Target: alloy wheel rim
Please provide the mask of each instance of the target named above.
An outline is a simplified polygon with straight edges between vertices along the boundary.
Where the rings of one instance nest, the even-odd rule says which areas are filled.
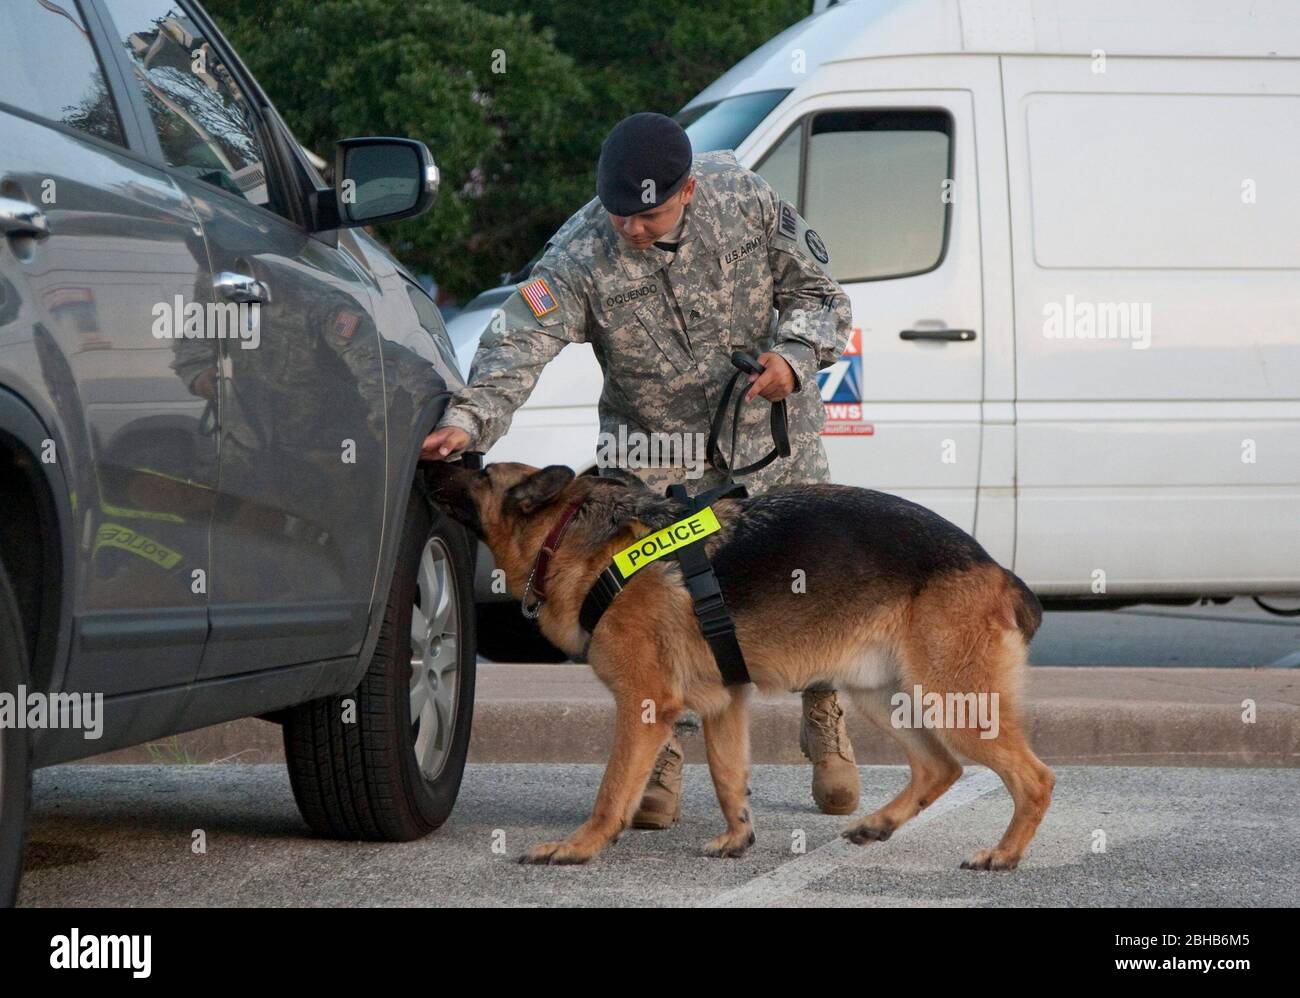
[[[455,729],[459,683],[459,656],[460,646],[459,607],[450,552],[441,539],[432,536],[426,543],[419,558],[415,599],[411,614],[409,706],[416,762],[423,777],[431,782],[437,779],[446,763]]]

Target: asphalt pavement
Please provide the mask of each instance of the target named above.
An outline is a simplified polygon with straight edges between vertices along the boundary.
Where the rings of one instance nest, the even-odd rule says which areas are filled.
[[[687,766],[683,820],[668,832],[631,831],[586,867],[522,867],[514,861],[529,844],[564,836],[587,817],[603,768],[590,764],[471,764],[454,814],[443,828],[420,842],[398,844],[331,842],[312,837],[298,816],[283,766],[60,766],[36,773],[28,865],[20,905],[367,906],[992,906],[1295,906],[1300,890],[1300,770],[1059,766],[1054,804],[1019,870],[1000,874],[960,870],[960,859],[997,841],[1011,815],[1010,799],[993,774],[976,766],[926,813],[883,843],[851,847],[837,835],[851,819],[823,816],[811,807],[806,766],[757,766],[751,779],[758,843],[741,859],[707,859],[700,847],[723,827],[705,767]],[[907,778],[902,767],[863,767],[863,813],[897,793]],[[200,831],[207,852],[193,851]]]
[[[283,764],[279,726],[250,718],[35,773],[33,819],[20,904],[40,906],[557,905],[594,906],[1296,906],[1300,894],[1300,620],[1269,616],[1244,599],[1221,606],[1129,608],[1101,613],[1049,613],[1033,646],[1027,703],[1033,747],[1058,773],[1055,801],[1019,871],[979,874],[957,868],[964,857],[997,841],[1010,817],[1011,801],[992,773],[975,766],[947,795],[887,842],[854,848],[838,836],[851,819],[823,816],[811,807],[808,769],[797,750],[798,704],[792,694],[757,699],[750,719],[756,765],[751,779],[758,842],[739,860],[707,859],[700,848],[723,827],[705,766],[687,766],[683,822],[667,832],[631,831],[587,867],[527,868],[513,862],[528,845],[565,836],[588,815],[609,748],[612,700],[584,665],[498,665],[480,661],[470,764],[454,814],[442,829],[420,842],[399,844],[333,842],[314,838],[298,816]],[[907,779],[901,765],[863,765],[863,814],[892,797]],[[849,715],[860,763],[902,761],[891,741]],[[702,761],[702,738],[685,739],[688,762]]]

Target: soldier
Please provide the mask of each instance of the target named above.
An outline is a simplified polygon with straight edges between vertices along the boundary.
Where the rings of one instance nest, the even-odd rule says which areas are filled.
[[[662,115],[639,112],[616,124],[601,147],[596,197],[571,217],[550,240],[541,259],[494,319],[475,356],[468,386],[456,396],[422,449],[425,459],[444,459],[470,447],[485,452],[507,431],[513,412],[526,401],[545,365],[569,342],[590,342],[605,375],[600,404],[600,474],[640,481],[661,494],[668,485],[683,482],[693,494],[721,483],[727,476],[702,462],[710,421],[733,369],[731,351],[745,350],[767,368],[761,376],[749,375],[746,402],[761,396],[767,403],[743,406],[734,467],[744,467],[770,448],[770,404],[788,398],[791,454],[741,479],[752,495],[777,485],[829,481],[829,467],[819,432],[826,418],[814,375],[840,358],[852,322],[848,298],[827,272],[828,254],[816,232],[761,177],[740,166],[730,151],[692,155],[689,139],[679,124]],[[846,814],[855,811],[860,790],[855,761],[834,689],[805,690],[801,747],[814,764],[813,797],[825,813]],[[668,828],[680,814],[682,748],[675,734],[660,755],[633,824],[640,828]],[[651,446],[652,436],[680,447]]]

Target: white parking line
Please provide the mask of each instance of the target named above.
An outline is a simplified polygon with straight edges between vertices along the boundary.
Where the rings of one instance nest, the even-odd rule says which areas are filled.
[[[853,861],[864,849],[838,836],[831,841],[737,887],[702,902],[697,907],[717,907],[764,906],[781,900]],[[931,806],[906,824],[907,830],[935,819],[994,791],[1004,784],[993,771],[981,767],[972,770]]]

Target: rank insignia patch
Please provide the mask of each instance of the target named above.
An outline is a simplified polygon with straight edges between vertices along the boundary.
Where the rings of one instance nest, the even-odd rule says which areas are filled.
[[[797,232],[797,224],[796,213],[794,209],[788,202],[782,201],[780,211],[780,221],[779,225],[781,233],[792,239],[796,238]]]
[[[557,309],[558,305],[545,278],[538,277],[520,286],[519,291],[536,317],[540,318]]]

